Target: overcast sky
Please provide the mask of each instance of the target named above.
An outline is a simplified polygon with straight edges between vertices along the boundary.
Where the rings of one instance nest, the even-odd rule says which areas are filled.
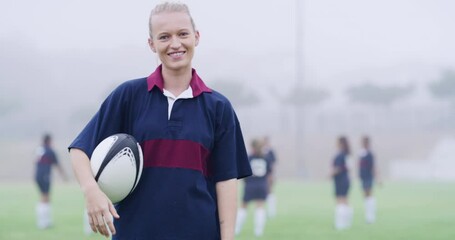
[[[303,2],[301,9],[303,24],[304,73],[308,79],[315,79],[326,85],[331,77],[361,69],[371,69],[392,67],[403,64],[423,64],[441,67],[455,67],[455,1],[447,0],[383,0],[379,1],[347,0],[307,0]],[[74,51],[121,51],[127,49],[139,49],[142,55],[137,59],[150,59],[151,64],[156,62],[146,43],[148,31],[147,22],[150,10],[158,1],[137,0],[133,1],[99,0],[62,1],[58,0],[1,0],[0,5],[0,34],[3,44],[9,44],[16,41],[50,55]],[[295,0],[239,0],[217,1],[188,0],[183,2],[188,4],[201,34],[201,41],[195,61],[195,67],[212,77],[214,69],[218,72],[229,72],[234,67],[241,72],[247,69],[240,69],[244,64],[234,64],[240,58],[259,67],[262,63],[269,71],[272,64],[277,73],[256,73],[258,80],[266,74],[290,79],[294,77],[294,68],[296,21]],[[146,63],[142,69],[151,69],[145,73],[130,78],[139,77],[147,74],[155,68]],[[209,66],[206,62],[219,64]]]

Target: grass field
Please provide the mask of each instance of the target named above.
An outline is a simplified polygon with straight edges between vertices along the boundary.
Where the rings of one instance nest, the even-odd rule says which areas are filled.
[[[330,183],[308,183],[287,181],[277,185],[276,192],[278,200],[278,215],[274,218],[268,220],[265,233],[261,239],[268,240],[294,240],[305,239],[316,240],[342,239],[357,240],[363,239],[374,240],[384,239],[391,240],[444,240],[455,239],[455,183],[387,183],[376,190],[378,206],[378,222],[370,225],[363,222],[363,204],[361,194],[356,183],[353,184],[350,199],[355,212],[353,225],[351,229],[342,231],[335,231],[332,226],[334,206]],[[60,183],[56,184],[53,190],[53,205],[54,227],[46,230],[39,230],[35,228],[34,208],[38,198],[34,184],[28,184],[2,183],[0,187],[0,240],[57,240],[106,239],[95,235],[87,236],[82,233],[82,225],[83,198],[77,185]],[[253,215],[250,211],[245,227],[237,240],[255,239],[253,235]]]

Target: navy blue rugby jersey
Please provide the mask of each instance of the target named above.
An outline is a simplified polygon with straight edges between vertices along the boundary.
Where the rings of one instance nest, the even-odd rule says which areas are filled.
[[[220,239],[220,234],[215,184],[220,181],[236,178],[241,178],[252,175],[239,122],[229,101],[219,93],[208,88],[193,69],[190,85],[194,98],[176,99],[168,119],[168,99],[163,93],[164,84],[160,66],[149,77],[125,82],[112,92],[103,103],[97,113],[69,147],[81,149],[90,157],[97,144],[110,135],[117,133],[126,133],[135,137],[143,148],[144,168],[141,179],[135,191],[116,206],[120,219],[114,221],[117,233],[112,239],[161,239]]]
[[[37,153],[38,157],[36,163],[36,172],[37,176],[49,175],[51,172],[51,168],[53,164],[58,164],[58,160],[56,155],[52,148],[48,146],[42,146],[37,149]]]
[[[369,179],[373,178],[374,158],[374,157],[371,151],[367,150],[365,150],[365,152],[360,156],[359,167],[359,176],[363,179]]]
[[[252,171],[252,176],[245,178],[245,183],[246,185],[257,186],[267,186],[268,184],[268,177],[270,174],[272,169],[271,168],[271,160],[264,156],[261,156],[256,154],[252,154],[249,156],[249,160]]]
[[[268,149],[266,153],[264,157],[265,157],[270,165],[271,171],[273,171],[273,168],[275,164],[277,159],[276,158],[275,153],[272,149]]]
[[[335,181],[339,181],[348,178],[348,169],[346,165],[346,161],[348,156],[345,152],[339,152],[335,157],[333,162],[333,166],[337,167],[341,170],[338,174],[334,176]]]

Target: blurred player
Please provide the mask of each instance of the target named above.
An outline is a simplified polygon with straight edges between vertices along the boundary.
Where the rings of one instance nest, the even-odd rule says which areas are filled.
[[[266,201],[267,209],[267,213],[269,217],[274,217],[276,214],[276,197],[274,193],[273,192],[273,188],[276,182],[275,169],[276,159],[277,161],[276,156],[274,151],[270,144],[270,140],[268,136],[265,136],[263,140],[263,144],[264,158],[266,159],[270,166],[270,173],[268,179],[268,184],[269,186],[268,193]]]
[[[335,219],[335,229],[340,230],[345,229],[350,227],[352,222],[353,211],[348,202],[348,195],[350,184],[347,165],[347,161],[350,153],[350,149],[348,141],[346,137],[342,136],[338,138],[337,146],[338,144],[338,152],[334,159],[332,167],[332,177],[334,181],[335,189],[336,200]]]
[[[245,222],[247,215],[247,205],[252,201],[256,204],[254,223],[254,232],[255,236],[262,236],[265,227],[266,219],[265,201],[267,197],[269,187],[268,184],[268,179],[270,172],[270,164],[265,157],[261,141],[254,139],[251,144],[251,148],[252,152],[249,156],[250,164],[254,175],[244,179],[244,187],[243,202],[241,207],[238,212],[235,233],[239,234]]]
[[[50,200],[50,196],[51,174],[52,166],[56,166],[65,181],[67,177],[63,169],[59,164],[57,157],[54,151],[51,146],[51,137],[49,134],[45,134],[43,138],[43,142],[41,146],[37,149],[37,158],[36,165],[35,180],[39,189],[40,193],[40,202],[37,204],[36,209],[37,224],[38,228],[43,229],[47,228],[52,226],[52,222]]]
[[[375,199],[372,195],[372,189],[376,173],[375,168],[374,160],[374,156],[371,151],[370,144],[370,140],[368,136],[364,136],[361,141],[362,146],[363,150],[360,156],[359,163],[359,176],[361,180],[365,198],[365,204],[364,202],[365,210],[365,218],[367,223],[373,223],[376,218],[376,203]]]

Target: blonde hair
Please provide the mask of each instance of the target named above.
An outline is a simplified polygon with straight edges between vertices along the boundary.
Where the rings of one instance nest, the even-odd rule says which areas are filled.
[[[196,27],[193,19],[191,15],[188,7],[186,4],[178,2],[164,2],[155,6],[155,8],[151,11],[149,19],[149,35],[151,39],[152,37],[152,17],[155,15],[165,12],[180,12],[187,13],[190,18],[192,26],[194,31],[196,31]]]

